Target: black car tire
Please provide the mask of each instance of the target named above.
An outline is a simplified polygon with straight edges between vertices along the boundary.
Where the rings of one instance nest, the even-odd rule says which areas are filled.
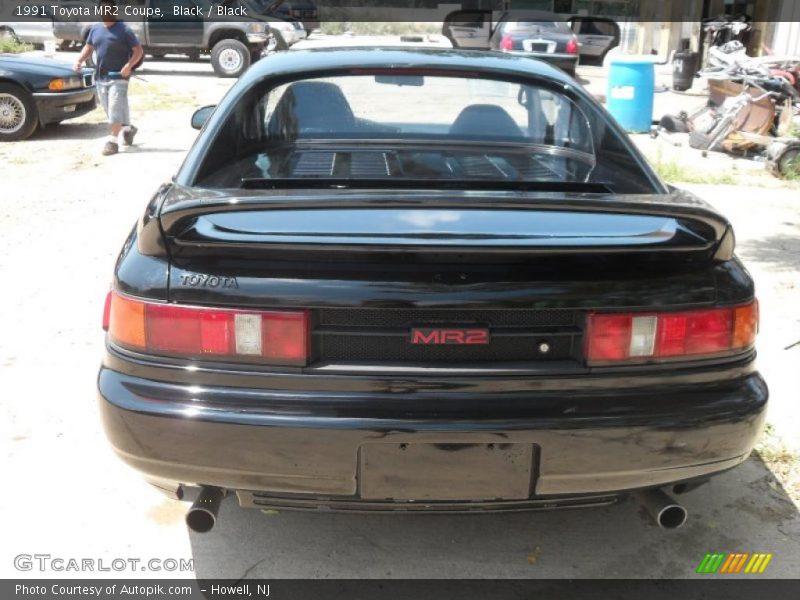
[[[230,78],[238,77],[249,68],[251,62],[250,49],[243,43],[234,39],[226,39],[217,43],[213,48],[211,52],[211,59],[212,67],[219,77]]]
[[[158,60],[162,60],[166,57],[166,52],[158,51],[150,51],[146,53],[149,54],[153,59]]]
[[[281,34],[277,31],[273,31],[272,34],[276,41],[276,44],[274,48],[275,51],[284,51],[289,49],[289,45],[286,42]]]
[[[38,125],[38,112],[34,100],[27,91],[17,85],[6,83],[0,83],[0,141],[16,141],[25,139],[34,133]]]

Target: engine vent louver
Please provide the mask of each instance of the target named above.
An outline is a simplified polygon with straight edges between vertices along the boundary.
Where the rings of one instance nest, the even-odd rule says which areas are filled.
[[[373,153],[359,152],[350,154],[350,175],[354,177],[383,177],[391,175],[386,153]]]
[[[336,157],[336,152],[304,152],[300,153],[291,172],[293,177],[314,176],[333,176]]]

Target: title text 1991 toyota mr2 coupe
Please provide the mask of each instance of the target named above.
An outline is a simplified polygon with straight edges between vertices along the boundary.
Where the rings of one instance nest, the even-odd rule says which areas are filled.
[[[663,491],[683,492],[746,459],[763,422],[768,390],[754,367],[757,310],[752,279],[734,254],[734,235],[728,222],[703,201],[664,185],[608,114],[567,75],[529,58],[486,52],[373,49],[324,49],[277,55],[261,61],[239,80],[218,107],[195,113],[196,127],[209,117],[175,180],[159,189],[121,251],[106,311],[107,353],[99,375],[100,406],[107,433],[118,455],[172,495],[198,494],[187,523],[201,532],[212,527],[221,496],[234,492],[245,507],[465,512],[599,505],[636,492],[665,528],[681,525],[686,512]]]

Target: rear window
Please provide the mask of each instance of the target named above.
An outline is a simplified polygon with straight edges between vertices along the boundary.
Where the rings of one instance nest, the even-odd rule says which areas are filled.
[[[558,32],[569,31],[569,28],[565,22],[547,21],[520,21],[516,22],[509,22],[505,24],[505,31],[509,32],[509,33],[517,31],[527,31],[531,30],[536,32],[543,31]]]
[[[195,181],[205,187],[239,187],[248,179],[381,179],[388,185],[405,180],[452,181],[475,180],[494,181],[606,183],[618,193],[653,191],[648,178],[621,142],[607,139],[615,136],[595,107],[543,86],[501,80],[435,75],[401,74],[389,70],[386,74],[349,75],[293,81],[270,88],[254,89],[243,97],[215,138]]]

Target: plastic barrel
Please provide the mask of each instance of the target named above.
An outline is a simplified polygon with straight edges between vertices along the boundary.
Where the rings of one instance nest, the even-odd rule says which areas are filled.
[[[629,132],[649,132],[652,122],[655,81],[653,57],[616,57],[611,61],[608,81],[607,100],[607,109],[625,130]]]
[[[697,64],[698,54],[687,50],[683,50],[675,53],[673,60],[673,89],[679,91],[684,91],[691,88],[695,74],[697,70]]]

